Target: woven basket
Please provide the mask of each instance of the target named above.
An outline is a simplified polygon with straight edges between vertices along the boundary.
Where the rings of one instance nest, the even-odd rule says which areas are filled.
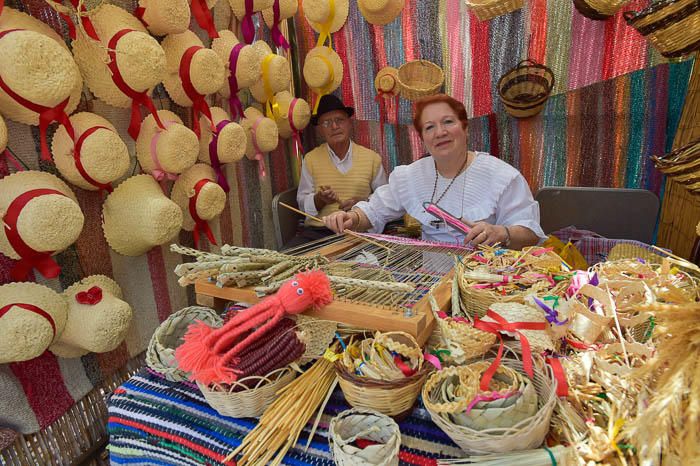
[[[473,11],[479,20],[484,21],[489,20],[495,17],[509,13],[519,9],[523,7],[524,0],[464,0],[468,8]]]
[[[508,114],[517,118],[527,118],[536,115],[543,109],[555,83],[554,75],[550,68],[528,59],[520,62],[500,78],[497,85],[499,96]]]
[[[335,463],[341,466],[356,466],[365,465],[394,466],[399,464],[398,454],[401,442],[401,435],[398,425],[391,418],[372,410],[355,408],[340,413],[331,420],[329,427],[329,440]],[[364,448],[359,448],[353,444],[358,439],[364,439],[374,443]]]
[[[575,8],[584,16],[593,20],[605,20],[616,14],[622,6],[631,0],[573,0]]]
[[[470,323],[466,322],[458,321],[451,317],[443,318],[435,315],[437,325],[434,332],[434,337],[431,336],[430,345],[439,349],[447,349],[450,353],[441,356],[441,361],[447,365],[453,365],[464,364],[469,360],[480,356],[486,353],[496,341],[496,335],[492,333],[482,331],[473,327]]]
[[[296,376],[296,372],[287,366],[276,370],[264,376],[255,376],[247,377],[235,382],[227,390],[216,386],[208,387],[198,382],[197,383],[202,393],[210,406],[216,410],[219,414],[236,418],[259,417],[275,399],[277,391],[292,382]]]
[[[438,93],[444,81],[444,73],[441,67],[431,62],[424,60],[416,60],[401,65],[398,70],[398,80],[401,96],[409,100],[417,100],[424,97]]]
[[[197,306],[190,306],[182,309],[170,315],[155,331],[150,341],[146,354],[146,362],[148,366],[164,375],[166,379],[177,382],[187,380],[187,374],[177,368],[177,362],[175,358],[175,350],[180,345],[189,325],[197,321],[202,321],[213,326],[221,326],[223,321],[211,308]]]
[[[636,29],[641,35],[645,36],[664,57],[671,58],[683,58],[700,49],[700,3],[696,0],[663,0],[652,4],[647,8],[638,12],[626,11],[624,17],[628,24]]]
[[[295,316],[298,330],[300,330],[300,339],[304,342],[306,350],[300,359],[300,362],[304,363],[321,357],[328,348],[334,339],[337,328],[337,322],[319,319],[301,314]]]
[[[476,430],[453,423],[448,415],[433,409],[435,400],[439,400],[438,383],[441,379],[441,372],[431,375],[422,390],[422,398],[433,421],[458,445],[466,452],[477,454],[502,453],[513,451],[532,449],[540,446],[548,432],[551,416],[556,403],[555,382],[550,369],[545,374],[540,368],[543,364],[541,358],[537,358],[533,381],[538,397],[538,411],[532,416],[524,419],[511,427]],[[527,377],[520,361],[504,358],[501,364],[514,370]]]

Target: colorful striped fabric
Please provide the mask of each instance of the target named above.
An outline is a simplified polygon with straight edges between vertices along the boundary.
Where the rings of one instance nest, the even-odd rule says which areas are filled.
[[[108,431],[110,435],[109,451],[111,464],[218,465],[239,444],[243,438],[255,425],[255,419],[236,419],[222,416],[209,406],[196,386],[188,383],[175,383],[167,381],[159,374],[146,368],[117,389],[109,400],[109,412]],[[415,409],[410,417],[399,423],[402,439],[400,456],[401,464],[434,465],[437,458],[457,457],[464,455],[447,435],[432,422],[426,410],[421,406]],[[333,416],[349,407],[345,402],[341,392],[338,388],[330,398],[318,429],[307,452],[303,447],[307,442],[309,430],[308,425],[296,446],[289,451],[282,464],[295,465],[334,465],[328,442],[327,424]]]

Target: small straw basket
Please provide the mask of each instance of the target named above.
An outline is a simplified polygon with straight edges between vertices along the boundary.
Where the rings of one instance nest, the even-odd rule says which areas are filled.
[[[388,466],[397,466],[399,462],[398,454],[401,442],[401,436],[399,428],[395,421],[389,417],[372,410],[355,408],[341,412],[332,419],[329,426],[329,439],[335,463],[341,466],[356,466],[365,465]],[[372,444],[364,448],[353,445],[357,439],[369,440]]]
[[[535,115],[542,111],[554,86],[555,80],[552,70],[546,66],[537,63],[532,60],[528,59],[520,62],[500,78],[497,85],[498,93],[507,113],[516,118],[527,118]]]
[[[444,81],[444,73],[441,67],[429,61],[423,60],[414,60],[400,66],[397,73],[397,77],[400,89],[400,93],[403,98],[414,101],[424,97],[438,93]]]

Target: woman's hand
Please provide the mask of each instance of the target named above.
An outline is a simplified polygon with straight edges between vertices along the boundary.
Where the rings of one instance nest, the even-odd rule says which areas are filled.
[[[343,233],[345,229],[352,229],[356,225],[358,218],[355,212],[338,211],[326,216],[322,219],[326,227],[337,233]]]
[[[464,242],[466,244],[470,243],[473,245],[483,244],[491,246],[497,243],[500,243],[505,246],[505,243],[508,242],[509,234],[505,226],[501,225],[493,225],[483,221],[471,222],[461,219],[463,222],[471,228],[470,232],[466,235]]]

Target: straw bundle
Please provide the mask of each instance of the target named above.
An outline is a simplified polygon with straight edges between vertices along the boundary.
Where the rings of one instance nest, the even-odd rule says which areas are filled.
[[[439,66],[431,62],[424,60],[416,60],[401,65],[398,69],[397,78],[400,89],[400,93],[403,98],[410,100],[417,100],[424,97],[438,93],[444,81],[444,72]]]
[[[468,8],[473,11],[479,20],[486,21],[496,17],[502,15],[515,11],[523,7],[524,1],[522,0],[465,0]]]
[[[625,11],[624,16],[627,23],[648,39],[652,44],[666,58],[685,58],[700,48],[700,3],[696,0],[661,0],[650,4],[648,8],[638,12]]]
[[[396,466],[400,463],[398,455],[401,442],[401,436],[398,425],[390,418],[373,410],[355,408],[340,413],[331,420],[329,428],[329,440],[336,464],[343,466],[375,465],[380,466]]]

